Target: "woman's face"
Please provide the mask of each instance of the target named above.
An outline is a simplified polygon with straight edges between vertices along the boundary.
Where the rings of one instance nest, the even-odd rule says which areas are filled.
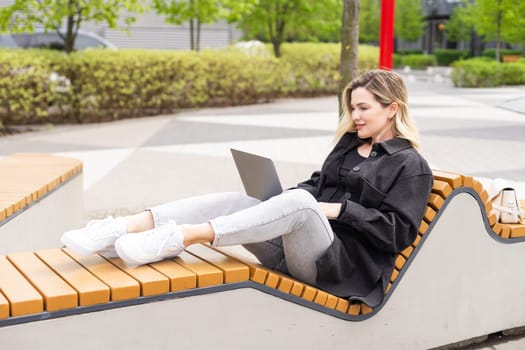
[[[397,103],[393,103],[389,106],[383,107],[367,89],[363,87],[359,87],[351,91],[351,106],[350,104],[351,117],[355,124],[358,135],[361,139],[371,138],[373,142],[385,141],[394,137],[391,126],[391,120],[397,111]]]

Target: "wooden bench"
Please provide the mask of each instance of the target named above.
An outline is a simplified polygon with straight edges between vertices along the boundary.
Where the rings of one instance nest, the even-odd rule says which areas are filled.
[[[64,230],[80,226],[84,221],[82,171],[82,162],[75,159],[44,154],[14,154],[0,159],[0,254],[15,251],[38,249],[55,246],[57,241]]]
[[[0,257],[0,336],[3,346],[29,346],[34,342],[58,349],[73,343],[80,349],[96,346],[137,348],[142,346],[163,347],[167,344],[186,344],[194,350],[214,346],[224,348],[266,348],[270,346],[310,348],[341,347],[352,344],[357,348],[431,348],[525,325],[525,278],[525,224],[503,225],[496,222],[488,196],[480,182],[471,177],[434,170],[435,181],[418,237],[413,244],[398,255],[384,302],[374,309],[364,304],[354,304],[262,266],[239,253],[238,249],[214,249],[206,245],[191,246],[179,257],[133,269],[126,268],[119,259],[107,259],[98,255],[82,257],[60,248],[8,254]]]

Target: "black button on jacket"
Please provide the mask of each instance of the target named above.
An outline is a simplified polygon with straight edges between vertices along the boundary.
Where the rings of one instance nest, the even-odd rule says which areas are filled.
[[[296,186],[310,192],[318,201],[337,202],[343,203],[341,213],[337,219],[330,222],[335,234],[334,242],[326,252],[317,262],[317,286],[333,294],[353,300],[360,300],[371,306],[375,306],[381,303],[393,269],[395,255],[407,247],[415,240],[426,206],[433,182],[433,175],[426,160],[404,139],[396,138],[373,145],[373,157],[369,157],[359,164],[359,170],[350,171],[346,177],[340,179],[337,186],[325,186],[327,174],[338,174],[346,153],[356,151],[360,143],[356,133],[347,133],[340,140],[326,159],[320,171],[315,172],[310,179]],[[345,192],[351,192],[351,199],[345,199]]]

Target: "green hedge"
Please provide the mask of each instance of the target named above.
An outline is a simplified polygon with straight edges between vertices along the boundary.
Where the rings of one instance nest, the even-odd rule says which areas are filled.
[[[502,59],[503,55],[519,55],[523,54],[523,50],[513,49],[500,49],[500,56]],[[496,49],[492,48],[490,49],[484,49],[482,53],[482,56],[487,57],[494,59],[496,58]]]
[[[454,85],[458,87],[491,87],[503,85],[510,85],[525,84],[525,65],[523,62],[509,63],[501,63],[490,59],[474,58],[468,60],[458,61],[453,64],[453,69],[451,74],[451,78]]]
[[[437,49],[433,52],[436,58],[437,65],[442,66],[450,66],[454,62],[458,60],[463,59],[469,58],[470,54],[469,50],[446,49]]]
[[[23,51],[2,49],[0,53],[0,128],[4,125],[24,123],[37,123],[49,118],[53,113],[62,114],[61,109],[70,99],[69,86],[61,86],[62,80],[57,80],[58,74],[63,74],[66,60],[65,56],[57,52],[52,51],[30,50]]]
[[[284,44],[282,48],[283,56],[278,60],[271,55],[253,56],[231,49],[199,52],[156,50],[124,50],[112,51],[97,49],[80,51],[67,56],[58,52],[42,50],[22,50],[0,51],[0,125],[52,122],[91,122],[165,113],[169,113],[181,108],[237,105],[261,102],[288,96],[308,96],[332,94],[337,92],[340,44]],[[362,71],[377,67],[378,57],[378,47],[359,46],[359,66]]]
[[[409,55],[401,56],[401,66],[408,66],[414,69],[424,69],[428,67],[436,65],[436,59],[434,55],[424,55],[417,54],[413,55]]]
[[[291,96],[312,96],[322,94],[333,94],[337,92],[339,78],[340,44],[330,43],[323,44],[313,43],[286,43],[282,45],[281,69],[285,70],[287,75],[284,81],[285,86],[284,92]],[[358,64],[360,71],[364,71],[377,68],[379,52],[377,47],[365,45],[359,45]]]
[[[395,53],[401,55],[419,55],[423,54],[423,50],[419,49],[400,49],[395,52]]]

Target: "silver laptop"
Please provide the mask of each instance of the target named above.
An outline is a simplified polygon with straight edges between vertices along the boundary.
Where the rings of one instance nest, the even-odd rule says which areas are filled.
[[[247,195],[264,201],[282,192],[282,187],[273,162],[271,159],[250,153],[234,149],[230,149],[239,174]]]

